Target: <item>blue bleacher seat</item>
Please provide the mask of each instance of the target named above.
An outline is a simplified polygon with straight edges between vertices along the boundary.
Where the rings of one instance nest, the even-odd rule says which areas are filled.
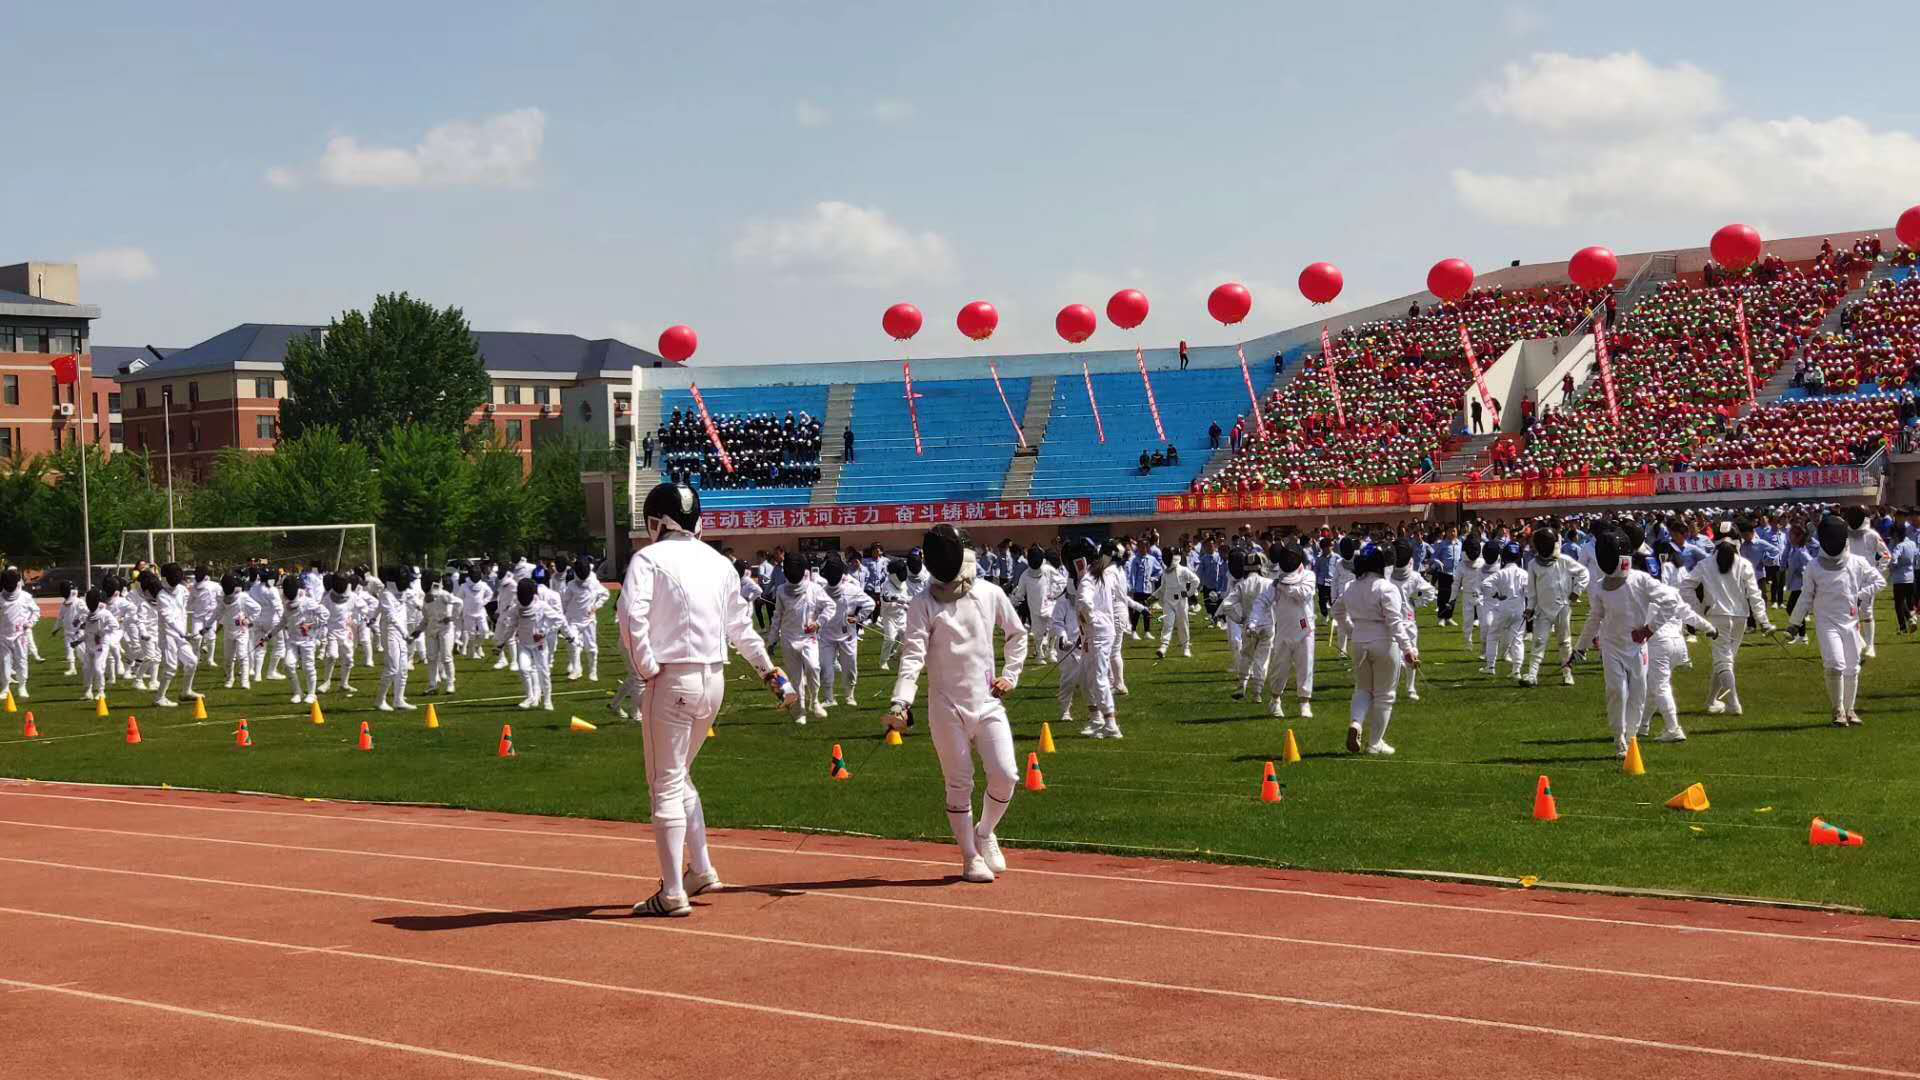
[[[912,425],[902,382],[863,383],[854,387],[853,426],[856,437],[856,461],[842,468],[836,499],[843,504],[995,499],[1002,495],[1004,477],[1018,444],[1006,411],[1010,407],[1015,418],[1023,418],[1031,385],[1027,378],[1002,378],[1008,404],[1003,406],[991,379],[942,380],[916,379],[914,385],[924,454],[915,456]],[[830,432],[829,443],[837,445],[838,432]]]
[[[789,409],[797,416],[803,411],[824,422],[829,388],[823,385],[702,389],[702,396],[710,413],[717,417],[728,414],[740,416],[766,411],[782,419]],[[809,487],[781,487],[734,489],[701,488],[702,508],[716,509],[805,506],[811,501],[813,489]],[[663,424],[676,408],[697,415],[691,392],[681,390],[666,390],[661,393],[661,415]],[[838,433],[822,431],[823,451],[830,447],[837,451]]]

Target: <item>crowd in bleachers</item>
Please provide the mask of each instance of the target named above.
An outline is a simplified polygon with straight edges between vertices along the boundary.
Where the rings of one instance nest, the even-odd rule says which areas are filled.
[[[1861,464],[1898,435],[1902,408],[1893,396],[1868,398],[1788,401],[1764,407],[1733,423],[1723,439],[1705,448],[1692,464],[1699,469],[1765,468]]]
[[[1476,290],[1457,304],[1414,305],[1405,318],[1373,321],[1345,328],[1336,340],[1334,364],[1341,400],[1337,411],[1320,352],[1309,350],[1297,375],[1261,405],[1266,429],[1239,441],[1235,458],[1218,474],[1194,485],[1195,490],[1242,491],[1384,484],[1410,481],[1429,471],[1448,438],[1470,379],[1460,339],[1460,325],[1465,322],[1479,365],[1491,365],[1515,340],[1568,334],[1602,297],[1565,286],[1510,294],[1498,289]],[[1338,413],[1345,412],[1346,427],[1339,427]]]
[[[1842,333],[1824,335],[1810,344],[1793,381],[1811,396],[1877,389],[1891,391],[1920,385],[1920,277],[1910,277],[1898,282],[1887,279],[1873,282],[1864,298],[1846,306],[1840,316]]]
[[[659,427],[657,438],[661,474],[666,479],[712,489],[736,489],[762,487],[811,487],[820,480],[821,422],[808,414],[788,412],[783,421],[768,412],[745,415],[720,414],[712,417],[733,466],[733,472],[726,471],[697,412],[677,408]]]

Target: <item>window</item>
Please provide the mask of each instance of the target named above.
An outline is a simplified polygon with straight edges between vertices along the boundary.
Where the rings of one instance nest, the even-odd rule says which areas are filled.
[[[200,399],[197,381],[190,381],[188,387],[188,399],[190,405],[197,405]]]
[[[15,329],[10,325],[0,325],[0,352],[15,352]]]
[[[46,327],[23,327],[18,328],[19,345],[18,351],[24,353],[46,353],[49,348],[49,333]]]
[[[272,399],[276,397],[274,380],[270,378],[255,378],[254,383],[254,389],[253,396],[258,399]]]
[[[14,455],[15,443],[14,429],[4,427],[0,427],[0,458],[10,458]]]
[[[200,443],[200,424],[197,420],[191,422],[189,429],[188,440],[188,450],[198,450]]]
[[[79,352],[78,341],[76,332],[68,328],[55,328],[50,333],[50,344],[52,353],[64,355]]]
[[[518,405],[522,403],[522,386],[509,384],[503,387],[503,404]]]
[[[549,406],[551,403],[551,388],[547,386],[535,386],[533,389],[533,398],[534,404],[542,406]]]
[[[110,426],[110,436],[111,442],[115,445],[125,445],[125,427],[124,423],[112,423]]]
[[[136,408],[143,410],[147,407],[147,399],[146,390],[143,386],[136,389]]]
[[[275,437],[274,431],[275,419],[272,415],[262,414],[256,416],[256,436],[263,441],[272,441]]]
[[[3,382],[3,395],[0,399],[7,405],[20,405],[20,396],[19,375],[5,375]]]
[[[112,413],[120,413],[122,410],[122,394],[119,392],[110,392],[108,396],[108,410]]]
[[[505,424],[505,441],[508,446],[518,447],[522,440],[522,420],[507,420]]]

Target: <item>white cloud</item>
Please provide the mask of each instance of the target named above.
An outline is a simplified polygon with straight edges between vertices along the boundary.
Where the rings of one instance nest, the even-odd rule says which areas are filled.
[[[1532,54],[1526,62],[1505,65],[1502,82],[1483,87],[1478,98],[1489,111],[1535,126],[1555,131],[1587,126],[1638,127],[1684,124],[1725,108],[1718,78],[1689,63],[1681,63],[1662,69],[1636,51],[1582,58],[1558,52]]]
[[[90,280],[118,282],[132,282],[143,281],[155,276],[157,268],[152,258],[145,250],[134,247],[115,247],[80,255],[76,260],[83,275]]]
[[[903,122],[913,117],[915,109],[912,103],[901,99],[882,99],[874,104],[872,108],[873,115],[877,120],[887,123]]]
[[[1836,220],[1878,221],[1920,191],[1920,139],[1904,131],[1875,131],[1859,119],[1843,116],[1831,119],[1735,120],[1688,130],[1654,132],[1635,137],[1599,139],[1553,149],[1550,157],[1567,165],[1528,176],[1455,168],[1451,180],[1462,203],[1490,220],[1527,225],[1560,226],[1576,220],[1614,218],[1667,211],[1769,215],[1784,226],[1816,228]]]
[[[331,137],[318,160],[305,167],[274,166],[266,171],[265,179],[270,185],[288,190],[307,182],[346,188],[433,188],[459,186],[520,187],[531,183],[537,170],[544,135],[545,115],[539,108],[521,108],[475,121],[453,121],[430,129],[414,147],[366,145],[350,134]]]
[[[824,107],[810,100],[802,99],[795,103],[794,109],[796,122],[803,128],[817,128],[827,126],[831,121],[831,112]]]
[[[905,280],[937,280],[950,274],[954,260],[946,238],[933,231],[914,232],[893,221],[883,210],[824,200],[804,213],[791,218],[747,223],[732,248],[736,260],[785,272],[826,275],[854,285],[877,286]]]

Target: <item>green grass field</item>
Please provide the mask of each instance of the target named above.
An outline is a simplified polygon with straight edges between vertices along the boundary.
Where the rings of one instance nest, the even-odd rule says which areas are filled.
[[[1860,693],[1861,729],[1833,730],[1814,649],[1750,638],[1740,657],[1745,717],[1705,715],[1706,641],[1676,681],[1689,743],[1644,746],[1648,775],[1626,778],[1611,754],[1596,666],[1582,667],[1578,686],[1523,689],[1479,674],[1455,628],[1435,628],[1423,611],[1423,702],[1399,704],[1389,738],[1400,750],[1391,760],[1349,756],[1341,749],[1352,682],[1345,661],[1321,648],[1315,719],[1269,720],[1261,707],[1229,701],[1224,634],[1202,629],[1192,658],[1154,663],[1149,642],[1127,642],[1130,697],[1120,700],[1125,741],[1093,741],[1056,729],[1059,752],[1042,758],[1048,791],[1018,796],[1002,833],[1007,840],[1341,870],[1406,869],[1480,874],[1854,905],[1884,914],[1920,915],[1914,803],[1920,796],[1920,750],[1913,731],[1920,694],[1916,638],[1898,635],[1882,602],[1879,659],[1867,663]],[[328,724],[316,728],[279,682],[245,693],[203,677],[211,720],[195,726],[189,708],[153,710],[149,694],[111,693],[112,717],[98,720],[63,667],[47,622],[31,702],[43,739],[23,740],[17,713],[0,734],[0,776],[268,792],[314,797],[439,803],[491,810],[642,820],[648,814],[639,728],[611,721],[603,707],[624,672],[610,624],[601,629],[608,656],[600,685],[559,682],[556,713],[518,711],[519,681],[479,661],[461,661],[459,700],[439,701],[442,729],[426,731],[420,714],[374,712],[375,674],[359,668],[357,697],[323,696]],[[801,728],[773,709],[758,682],[738,678],[695,771],[712,824],[838,830],[906,838],[947,839],[938,765],[922,731],[898,749],[879,746],[879,716],[891,686],[872,638],[863,647],[862,705]],[[1032,669],[1011,702],[1022,754],[1035,748],[1041,722],[1056,720],[1053,668]],[[1267,806],[1256,799],[1263,762],[1280,758],[1286,727],[1293,726],[1306,759],[1281,771],[1286,801]],[[1806,829],[1816,814],[1866,834],[1865,849],[1809,848]],[[1563,819],[1547,825],[1529,818],[1537,775],[1550,775]],[[1703,815],[1664,810],[1665,799],[1698,780],[1713,802]],[[829,747],[841,742],[856,776],[844,784],[827,779]],[[518,758],[494,757],[501,724],[514,724]],[[248,717],[256,748],[235,749],[231,732],[238,717]],[[145,743],[131,748],[120,738],[129,712],[140,717]],[[372,720],[376,752],[354,750],[360,721]],[[570,712],[602,724],[596,734],[567,733]]]

